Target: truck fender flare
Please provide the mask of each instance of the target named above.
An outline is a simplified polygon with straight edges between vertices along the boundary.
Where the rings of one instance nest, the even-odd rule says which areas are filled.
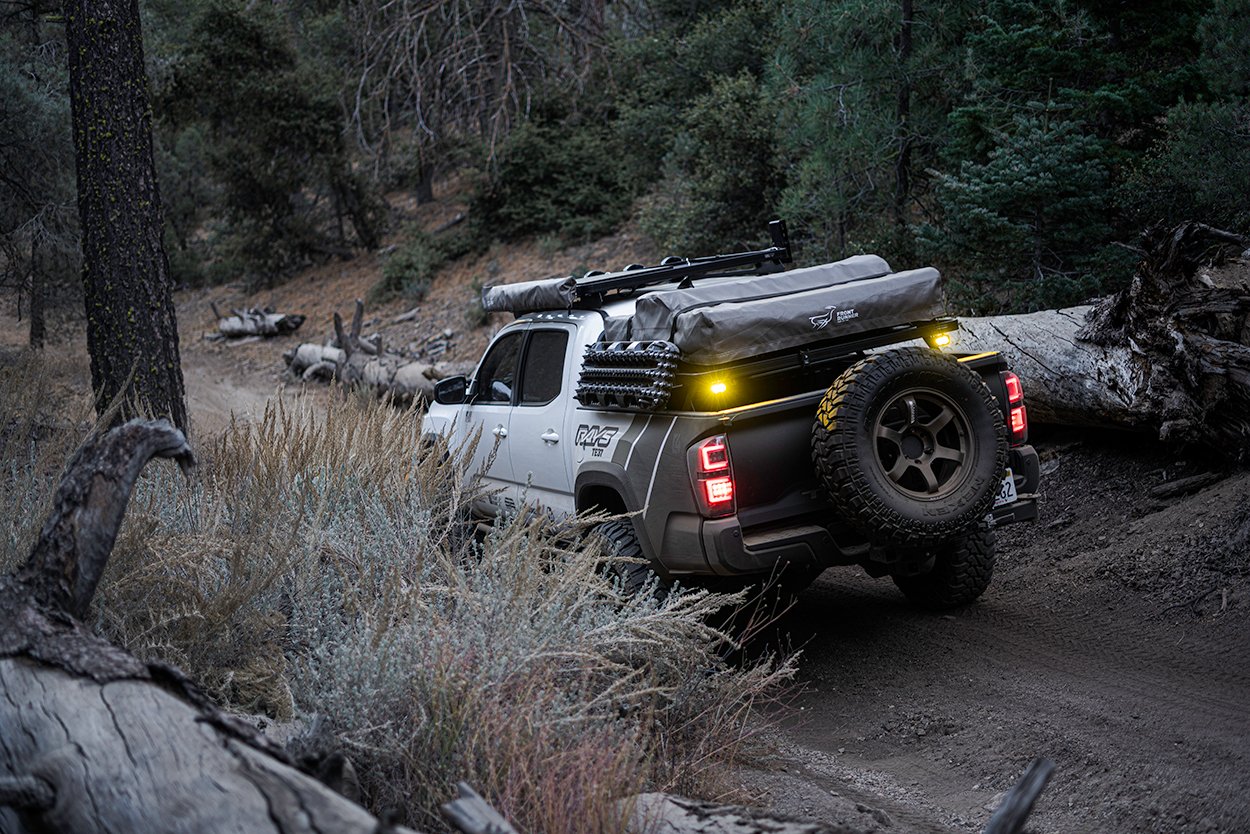
[[[622,466],[608,461],[596,461],[582,464],[577,474],[574,485],[574,493],[575,505],[580,512],[588,508],[584,496],[594,489],[599,488],[609,489],[622,499],[626,512],[635,512],[642,507],[642,502],[629,480],[626,472]],[[633,515],[628,519],[633,525],[646,557],[654,562],[656,557],[646,530],[639,515]]]

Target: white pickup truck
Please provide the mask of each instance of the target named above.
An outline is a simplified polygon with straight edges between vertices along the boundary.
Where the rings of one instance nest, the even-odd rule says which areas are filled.
[[[880,257],[863,256],[807,269],[785,270],[790,257],[783,227],[774,229],[774,247],[753,252],[489,288],[483,294],[488,309],[513,311],[517,318],[498,332],[472,376],[442,380],[424,427],[454,447],[481,436],[469,466],[486,480],[490,497],[477,507],[484,520],[532,504],[555,516],[591,511],[633,515],[606,524],[601,533],[623,555],[641,556],[662,579],[714,576],[764,577],[782,570],[806,583],[829,565],[859,565],[875,576],[891,576],[907,597],[930,608],[967,604],[991,581],[995,526],[1035,518],[1038,457],[1029,445],[1021,384],[998,353],[959,357],[938,351],[957,322],[944,316],[939,277],[933,269],[894,274]]]

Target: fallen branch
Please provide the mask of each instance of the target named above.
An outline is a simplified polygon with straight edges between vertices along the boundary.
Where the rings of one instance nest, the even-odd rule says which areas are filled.
[[[1016,785],[1009,791],[993,814],[983,834],[1020,834],[1036,802],[1045,788],[1055,768],[1052,761],[1042,758],[1038,758],[1032,761]]]

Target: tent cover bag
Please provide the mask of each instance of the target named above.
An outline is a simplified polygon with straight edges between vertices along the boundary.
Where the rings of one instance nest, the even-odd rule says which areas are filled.
[[[943,317],[946,311],[940,273],[934,268],[923,268],[758,299],[745,299],[689,309],[674,316],[671,333],[658,338],[670,338],[680,350],[683,360],[697,365],[716,365],[818,342],[831,341],[873,330]]]

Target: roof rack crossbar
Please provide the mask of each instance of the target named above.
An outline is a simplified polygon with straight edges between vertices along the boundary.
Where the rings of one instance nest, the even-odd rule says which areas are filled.
[[[774,245],[760,250],[690,259],[683,259],[678,262],[606,274],[593,275],[577,280],[575,292],[578,300],[586,300],[610,291],[629,291],[685,278],[706,277],[712,274],[721,274],[729,270],[773,264],[780,266],[793,261],[786,225],[782,219],[769,222],[769,233]]]

